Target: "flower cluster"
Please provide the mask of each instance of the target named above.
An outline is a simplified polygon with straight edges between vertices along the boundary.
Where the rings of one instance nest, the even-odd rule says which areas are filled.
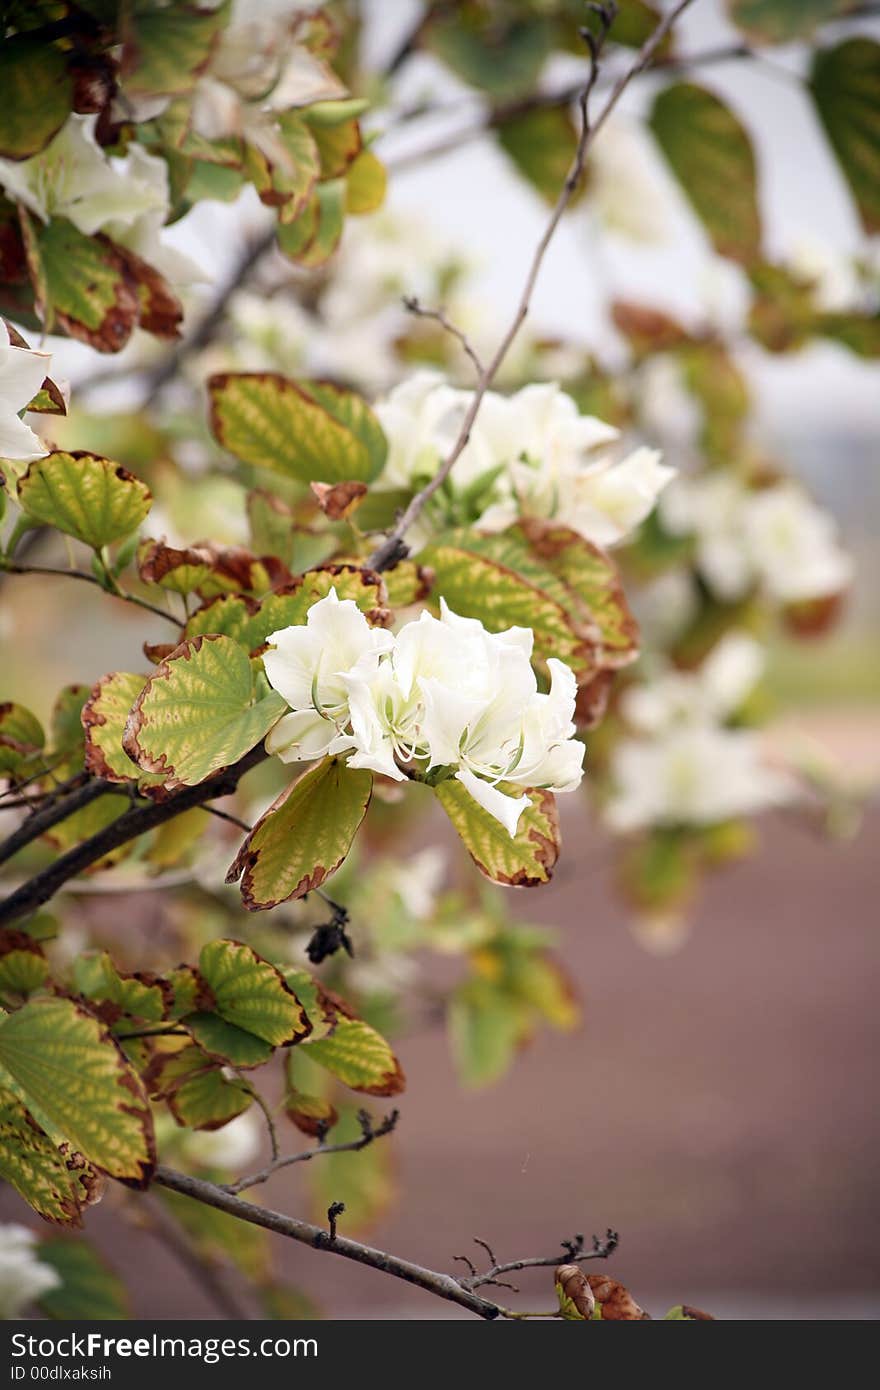
[[[785,605],[835,595],[848,587],[852,572],[851,560],[838,543],[834,521],[797,484],[787,481],[752,490],[727,473],[712,473],[698,478],[679,478],[663,499],[661,513],[664,526],[673,534],[695,536],[697,569],[714,594],[723,601],[736,601],[756,586],[771,600]]]
[[[522,516],[559,520],[596,545],[613,546],[624,540],[651,512],[661,491],[674,475],[674,470],[661,464],[659,452],[642,446],[617,462],[603,450],[618,439],[618,430],[593,416],[581,416],[574,400],[553,383],[529,385],[509,397],[488,391],[449,482],[457,497],[473,503],[474,523],[480,531],[502,531]],[[472,399],[471,393],[451,387],[435,372],[422,370],[394,389],[375,409],[389,441],[388,459],[379,486],[415,488],[432,476],[454,443]]]
[[[575,676],[563,662],[550,658],[550,693],[540,693],[531,663],[533,633],[517,626],[499,634],[489,633],[478,621],[457,616],[442,602],[439,620],[426,612],[395,634],[369,627],[353,600],[339,600],[335,588],[309,610],[307,623],[273,633],[263,661],[269,682],[291,707],[269,734],[265,747],[286,762],[311,760],[329,754],[347,754],[350,767],[370,769],[400,782],[409,774],[426,775],[440,770],[458,779],[474,799],[513,835],[529,799],[501,787],[544,788],[558,792],[574,790],[581,781],[584,746],[574,739]]]
[[[26,460],[43,455],[46,451],[37,435],[19,415],[37,395],[49,370],[52,355],[17,346],[12,343],[6,323],[0,318],[0,457],[16,460]]]
[[[0,1225],[0,1320],[17,1319],[37,1299],[61,1283],[59,1275],[51,1265],[40,1260],[37,1236],[27,1228],[17,1224]]]
[[[744,634],[731,633],[722,640],[697,672],[689,673],[670,671],[649,683],[630,687],[621,699],[620,712],[635,736],[623,739],[614,750],[611,766],[612,796],[605,808],[605,819],[614,830],[628,832],[654,825],[712,825],[740,815],[755,813],[789,799],[793,792],[790,777],[766,764],[759,736],[750,730],[730,726],[730,720],[740,709],[762,673],[763,653],[758,643]]]

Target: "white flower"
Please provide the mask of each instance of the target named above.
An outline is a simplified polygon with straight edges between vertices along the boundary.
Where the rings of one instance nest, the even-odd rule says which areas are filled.
[[[49,370],[52,355],[12,345],[5,322],[0,317],[0,457],[21,460],[26,460],[45,455],[47,451],[36,434],[18,415],[38,393]]]
[[[182,1146],[188,1158],[202,1166],[221,1168],[239,1172],[257,1156],[260,1146],[260,1126],[251,1110],[244,1112],[218,1130],[212,1131],[188,1131],[184,1136]]]
[[[616,831],[627,832],[653,825],[702,825],[718,823],[735,816],[754,813],[789,799],[792,790],[789,779],[764,763],[760,738],[753,732],[686,724],[653,741],[646,738],[622,741],[613,753],[611,771],[614,794],[605,809],[606,822]]]
[[[751,494],[744,508],[743,524],[746,547],[765,590],[777,601],[787,603],[836,594],[846,588],[852,577],[851,559],[838,545],[834,520],[794,484],[783,484]]]
[[[72,114],[57,135],[40,153],[24,161],[0,160],[0,185],[12,200],[21,202],[45,222],[54,216],[68,218],[84,235],[92,235],[112,221],[117,227],[131,228],[141,216],[161,208],[163,217],[167,214],[167,201],[153,182],[135,174],[129,175],[109,160],[94,138],[95,117]]]
[[[834,520],[793,483],[785,482],[752,491],[730,475],[712,473],[703,478],[678,479],[660,504],[663,523],[674,534],[694,534],[696,541],[696,564],[712,591],[725,602],[738,599],[756,584],[772,599],[783,604],[831,595],[842,591],[851,580],[851,560],[838,544]]]
[[[765,654],[760,644],[747,634],[730,632],[720,641],[696,672],[670,671],[642,684],[634,685],[625,690],[620,702],[620,710],[627,723],[639,733],[655,736],[683,724],[710,724],[727,719],[738,710],[757,683],[765,665]]]
[[[40,1261],[37,1238],[32,1231],[18,1224],[0,1225],[0,1320],[16,1319],[36,1300],[50,1290],[59,1286],[61,1279],[54,1267]]]
[[[306,625],[292,626],[269,635],[268,641],[275,646],[263,656],[268,682],[287,702],[293,712],[284,716],[272,729],[266,741],[266,748],[286,762],[307,760],[352,749],[354,741],[344,731],[350,720],[346,675],[361,662],[367,670],[374,668],[381,653],[389,650],[394,639],[386,632],[370,627],[353,600],[339,600],[334,587],[327,596],[309,609]]]
[[[811,235],[799,238],[794,244],[786,262],[787,266],[796,279],[811,285],[813,304],[818,311],[830,313],[863,310],[864,291],[857,269],[852,259],[845,256],[829,244]]]
[[[435,846],[431,846],[409,858],[405,863],[392,863],[388,878],[389,886],[399,897],[410,918],[419,921],[427,920],[434,914],[438,894],[445,878],[447,865],[445,851]]]
[[[349,753],[349,766],[368,769],[400,782],[410,769],[423,776],[438,768],[460,780],[473,798],[514,834],[529,798],[500,790],[498,783],[563,792],[573,790],[581,781],[584,746],[573,740],[576,685],[573,673],[560,661],[550,659],[551,689],[540,694],[531,662],[533,635],[530,629],[512,628],[500,634],[489,633],[478,621],[454,615],[442,599],[440,620],[424,611],[418,620],[405,625],[396,637],[372,631],[353,603],[339,603],[334,590],[310,609],[306,627],[289,628],[272,636],[276,648],[264,657],[268,679],[293,708],[268,735],[266,747],[286,761],[308,760],[326,754]]]
[[[605,546],[616,545],[647,517],[675,470],[662,465],[657,451],[641,447],[617,463],[609,456],[596,457],[596,450],[618,439],[618,431],[599,419],[579,414],[576,403],[554,383],[529,385],[508,398],[490,391],[484,396],[467,445],[453,467],[448,485],[453,494],[475,493],[483,483],[487,492],[475,524],[484,532],[506,530],[520,515],[560,520],[593,543]],[[472,401],[471,393],[450,388],[437,373],[424,371],[398,386],[375,408],[389,441],[389,456],[381,479],[385,486],[415,487],[433,475],[452,447]]]

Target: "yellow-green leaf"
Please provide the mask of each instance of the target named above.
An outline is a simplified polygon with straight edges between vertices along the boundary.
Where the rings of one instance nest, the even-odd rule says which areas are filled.
[[[126,344],[142,313],[137,279],[125,254],[103,235],[86,236],[64,217],[54,217],[46,224],[34,224],[25,219],[26,241],[37,303],[47,329],[56,332],[58,327],[100,352],[117,352]]]
[[[5,929],[0,931],[0,992],[15,995],[26,995],[41,987],[48,974],[48,963],[37,939],[25,930]]]
[[[97,1011],[104,1022],[112,1026],[123,1016],[156,1023],[165,1019],[171,1000],[171,990],[167,983],[158,977],[143,973],[129,974],[118,971],[108,952],[91,951],[77,956],[73,970],[73,977],[76,990],[91,1002],[101,1006]]]
[[[245,944],[229,940],[216,940],[202,948],[199,960],[199,972],[213,994],[213,1011],[226,1021],[275,1047],[289,1045],[309,1033],[310,1027],[304,1008],[280,971]]]
[[[306,1043],[309,1058],[330,1071],[353,1090],[379,1096],[389,1096],[397,1094],[405,1088],[405,1078],[399,1063],[387,1041],[369,1025],[361,1020],[340,1017],[331,1033],[323,1038]]]
[[[387,183],[387,175],[385,167],[372,150],[366,149],[360,152],[348,169],[346,179],[345,211],[350,214],[357,215],[370,213],[377,210],[384,202]]]
[[[208,64],[223,28],[229,17],[229,3],[201,6],[196,2],[157,6],[149,0],[141,0],[125,10],[123,63],[124,91],[129,94],[146,95],[182,94],[190,91]]]
[[[818,114],[850,188],[866,232],[870,234],[880,230],[880,42],[863,35],[847,40],[832,48],[820,49],[816,53],[810,78],[810,86]]]
[[[128,719],[122,746],[143,770],[161,774],[169,786],[195,785],[220,769],[235,762],[258,743],[286,709],[284,701],[273,691],[259,699],[254,674],[246,649],[226,636],[203,636],[184,644],[159,666],[137,698]]]
[[[152,499],[147,486],[117,463],[97,455],[83,452],[55,452],[32,462],[18,484],[19,501],[28,518],[37,524],[51,526],[83,542],[96,550],[135,531],[149,512]]]
[[[372,773],[362,769],[350,769],[336,758],[326,758],[289,786],[262,817],[245,840],[227,876],[227,883],[241,878],[242,899],[249,910],[267,909],[291,898],[299,898],[321,885],[342,863],[367,810],[372,788]]]
[[[234,374],[226,373],[210,377],[211,427],[218,442],[244,462],[307,481],[371,480],[382,470],[388,445],[379,423],[366,403],[356,393],[324,383],[294,381],[273,373]]]
[[[761,250],[761,225],[757,198],[756,165],[751,140],[737,117],[714,93],[693,83],[681,82],[664,89],[655,100],[649,124],[674,174],[719,253],[747,265],[758,260]]]
[[[142,785],[162,784],[163,777],[143,773],[124,751],[122,741],[127,719],[132,706],[149,679],[144,675],[125,672],[115,672],[102,677],[96,684],[82,708],[82,723],[85,730],[85,763],[87,770],[96,776],[115,782],[137,782]]]
[[[181,1022],[197,1044],[213,1058],[241,1068],[251,1068],[264,1064],[272,1055],[273,1049],[270,1044],[250,1033],[227,1022],[214,1013],[198,1012],[186,1016]]]
[[[520,817],[516,837],[511,837],[505,827],[474,800],[457,779],[451,778],[437,785],[435,792],[458,834],[479,869],[494,882],[514,886],[531,887],[550,881],[560,850],[559,827],[555,799],[549,791],[528,792],[530,803]],[[522,789],[509,789],[519,796]]]
[[[577,146],[577,134],[569,113],[563,106],[536,109],[514,115],[506,119],[498,126],[497,137],[501,147],[513,162],[516,168],[549,204],[555,204],[565,182]]]
[[[155,1161],[155,1146],[150,1109],[140,1081],[102,1025],[70,1000],[42,998],[33,1000],[0,1021],[0,1066],[9,1074],[37,1122],[50,1133],[68,1141],[95,1166],[129,1185],[144,1186],[149,1181]]]
[[[187,1045],[177,1052],[158,1055],[150,1066],[147,1077],[148,1088],[154,1097],[164,1099],[178,1124],[190,1128],[210,1131],[220,1128],[249,1108],[254,1098],[247,1085],[236,1079],[226,1079],[220,1066],[195,1045]]]
[[[727,6],[731,19],[749,38],[761,43],[780,44],[810,37],[817,27],[852,8],[853,0],[727,0]]]
[[[39,1215],[50,1222],[67,1225],[79,1225],[82,1210],[88,1199],[88,1191],[83,1181],[88,1170],[71,1161],[72,1156],[63,1153],[40,1128],[17,1097],[4,1088],[0,1088],[0,1179],[10,1184]]]
[[[44,731],[38,719],[22,705],[12,702],[0,703],[0,776],[14,773],[37,756],[42,750],[45,740]]]
[[[67,71],[65,56],[59,48],[45,41],[21,34],[5,38],[0,46],[0,91],[3,95],[0,105],[0,157],[22,160],[39,153],[61,128],[70,113],[72,102],[72,83]]]

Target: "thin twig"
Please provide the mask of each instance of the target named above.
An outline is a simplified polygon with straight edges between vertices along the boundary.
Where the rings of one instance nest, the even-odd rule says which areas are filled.
[[[21,849],[38,839],[57,824],[109,792],[119,792],[119,786],[95,777],[29,815],[0,845],[0,865],[10,859]]]
[[[528,1268],[550,1267],[559,1264],[563,1258],[568,1262],[577,1263],[589,1260],[607,1259],[617,1247],[619,1240],[618,1234],[609,1228],[604,1237],[593,1236],[592,1247],[586,1248],[583,1235],[578,1235],[571,1240],[561,1242],[565,1256],[557,1254],[544,1257],[534,1257],[501,1263],[497,1262],[485,1242],[475,1238],[475,1242],[488,1251],[492,1267],[483,1273],[474,1273],[460,1280],[462,1286],[472,1290],[490,1284],[497,1284],[499,1275],[518,1271]]]
[[[548,223],[533,255],[520,299],[512,319],[493,356],[481,374],[455,443],[432,479],[412,499],[393,528],[371,555],[367,565],[380,572],[397,562],[405,552],[403,538],[426,504],[443,484],[469,441],[470,433],[483,399],[529,311],[532,294],[547,251],[559,224],[579,183],[590,147],[632,79],[646,68],[678,17],[692,1],[680,0],[658,24],[628,69],[616,80],[595,122],[589,120],[588,102],[599,73],[598,57],[601,40],[593,40],[589,76],[580,96],[581,130],[574,158]]]
[[[230,823],[236,826],[247,833],[251,832],[253,827],[245,821],[237,816],[231,813],[216,807],[206,806],[203,809],[209,814],[217,818]]]
[[[4,560],[0,569],[7,574],[34,574],[73,579],[96,586],[111,597],[137,606],[144,610],[173,623],[177,628],[182,625],[170,613],[129,592],[108,588],[94,575],[85,571],[40,565],[24,564],[12,560],[8,561]]]
[[[224,1191],[234,1195],[266,1182],[277,1172],[292,1165],[326,1155],[360,1151],[378,1139],[394,1131],[399,1118],[399,1112],[395,1109],[374,1129],[365,1111],[358,1112],[362,1128],[362,1134],[358,1139],[343,1143],[331,1144],[321,1143],[313,1148],[283,1157],[273,1156],[273,1161],[261,1170],[224,1186]]]
[[[232,1067],[244,1087],[262,1112],[265,1120],[270,1143],[270,1149],[273,1163],[278,1162],[280,1151],[276,1125],[267,1101],[256,1087],[242,1072],[240,1068]]]
[[[416,296],[404,296],[402,302],[407,311],[416,316],[433,320],[440,324],[443,329],[458,341],[460,345],[473,364],[479,378],[485,370],[481,360],[466,334],[456,325],[451,321],[443,308],[430,309],[422,306]]]

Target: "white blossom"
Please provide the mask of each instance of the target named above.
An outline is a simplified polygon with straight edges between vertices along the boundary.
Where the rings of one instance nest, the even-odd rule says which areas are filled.
[[[662,522],[671,533],[695,536],[697,567],[711,589],[722,600],[733,601],[744,596],[755,585],[771,599],[782,604],[840,593],[851,581],[852,561],[839,545],[834,520],[794,482],[783,482],[752,490],[731,475],[713,472],[703,477],[677,479],[661,501]]]
[[[657,174],[657,158],[645,133],[636,123],[616,115],[604,127],[601,138],[592,147],[587,164],[587,188],[588,206],[604,230],[632,241],[646,244],[664,242],[669,230],[669,206]]]
[[[618,545],[646,518],[675,471],[661,463],[658,451],[642,447],[620,460],[596,451],[618,440],[618,432],[604,421],[580,414],[575,402],[554,383],[530,385],[509,397],[487,391],[467,442],[453,469],[448,484],[456,494],[482,492],[475,524],[483,532],[504,530],[522,516],[558,519],[590,541],[603,546]],[[389,441],[389,455],[380,483],[395,487],[415,487],[434,474],[455,441],[472,400],[472,393],[450,387],[437,372],[421,371],[397,387],[375,408]]]
[[[187,1157],[193,1161],[207,1167],[221,1168],[236,1172],[240,1171],[257,1156],[260,1146],[260,1126],[250,1109],[241,1114],[219,1129],[212,1131],[187,1131],[183,1137],[182,1146]]]
[[[50,1290],[59,1286],[62,1281],[54,1268],[40,1260],[37,1237],[30,1229],[17,1224],[0,1225],[0,1320],[17,1319],[32,1303]]]
[[[292,708],[268,735],[266,747],[286,761],[310,760],[328,753],[349,754],[349,763],[403,782],[408,766],[423,774],[443,768],[463,784],[471,796],[514,835],[529,798],[500,790],[498,783],[562,792],[575,789],[582,777],[583,745],[573,740],[576,679],[565,663],[550,658],[550,693],[540,693],[531,663],[533,633],[517,627],[492,635],[477,620],[459,617],[441,600],[441,618],[424,612],[395,636],[368,628],[365,618],[351,601],[339,601],[334,590],[310,609],[306,626],[285,629],[269,638],[276,648],[263,657],[268,679]]]
[[[49,370],[52,355],[14,346],[5,323],[0,317],[0,457],[18,460],[26,460],[45,455],[46,451],[37,435],[18,415],[38,393]]]

